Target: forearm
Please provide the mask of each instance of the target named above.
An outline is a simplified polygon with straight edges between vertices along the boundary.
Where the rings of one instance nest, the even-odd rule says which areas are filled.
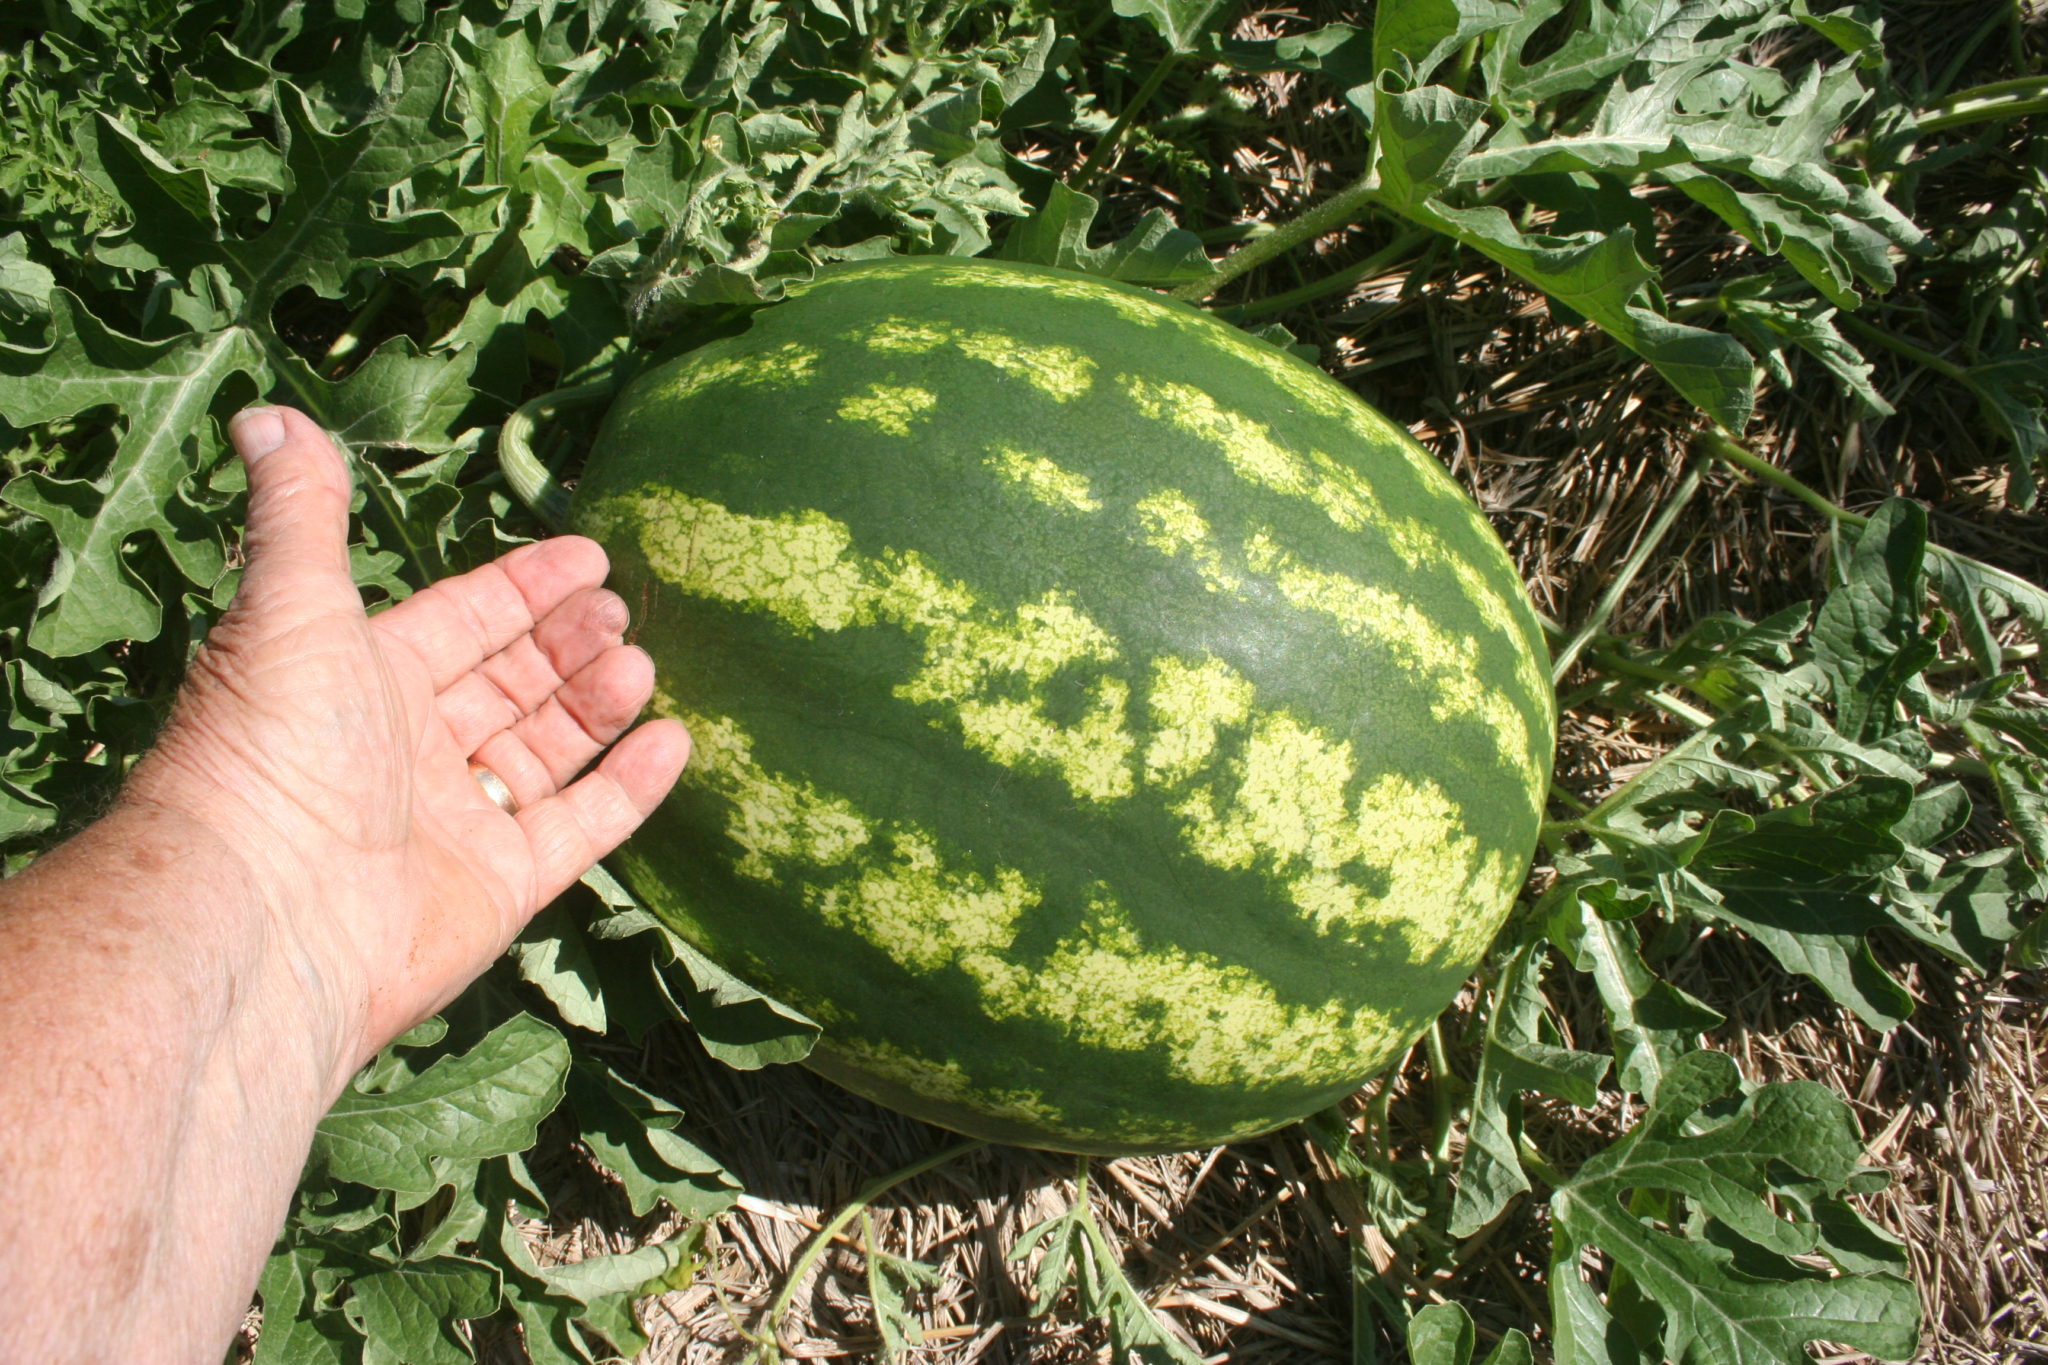
[[[316,1125],[347,1071],[345,1030],[268,912],[263,889],[228,847],[172,812],[128,805],[0,887],[0,1309],[9,1359],[217,1361],[283,1218]]]

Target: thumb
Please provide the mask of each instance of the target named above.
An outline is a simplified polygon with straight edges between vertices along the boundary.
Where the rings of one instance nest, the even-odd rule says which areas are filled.
[[[255,407],[235,415],[228,432],[247,470],[248,507],[243,546],[247,561],[241,593],[252,605],[279,596],[319,599],[342,592],[348,605],[360,605],[349,568],[347,539],[351,484],[346,460],[323,430],[305,415],[288,407]]]

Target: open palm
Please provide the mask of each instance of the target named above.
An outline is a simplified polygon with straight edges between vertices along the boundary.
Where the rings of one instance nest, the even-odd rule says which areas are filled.
[[[128,795],[187,813],[235,850],[260,878],[284,943],[360,1025],[357,1064],[396,1034],[443,1006],[502,952],[530,917],[630,833],[671,787],[688,755],[688,736],[675,721],[654,721],[626,734],[652,691],[653,667],[644,652],[623,643],[626,605],[600,586],[609,566],[594,542],[566,536],[519,548],[481,569],[437,584],[373,618],[366,615],[349,571],[346,543],[349,482],[345,459],[312,421],[286,408],[243,416],[236,432],[250,466],[247,568],[235,602],[195,659],[176,714]],[[515,798],[516,812],[499,808],[471,773],[473,761],[497,773]]]

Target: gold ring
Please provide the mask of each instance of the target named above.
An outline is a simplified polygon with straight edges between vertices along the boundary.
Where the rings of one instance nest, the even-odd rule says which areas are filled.
[[[517,815],[521,805],[504,780],[490,768],[472,759],[469,764],[469,771],[490,801],[509,815]]]

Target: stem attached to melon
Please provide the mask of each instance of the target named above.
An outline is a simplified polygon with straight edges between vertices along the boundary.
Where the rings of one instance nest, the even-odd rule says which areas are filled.
[[[498,452],[501,469],[512,492],[554,532],[565,528],[569,495],[532,451],[533,435],[541,421],[568,410],[608,402],[617,390],[614,381],[596,381],[552,391],[521,406],[506,419],[498,433]]]
[[[780,1325],[797,1292],[817,1262],[840,1233],[874,1201],[898,1185],[961,1156],[986,1146],[986,1142],[975,1139],[956,1144],[928,1157],[883,1176],[865,1186],[818,1231],[799,1256],[767,1311],[760,1336],[761,1346],[752,1358],[758,1359],[760,1349],[771,1350],[778,1359],[782,1354],[779,1335]]]

